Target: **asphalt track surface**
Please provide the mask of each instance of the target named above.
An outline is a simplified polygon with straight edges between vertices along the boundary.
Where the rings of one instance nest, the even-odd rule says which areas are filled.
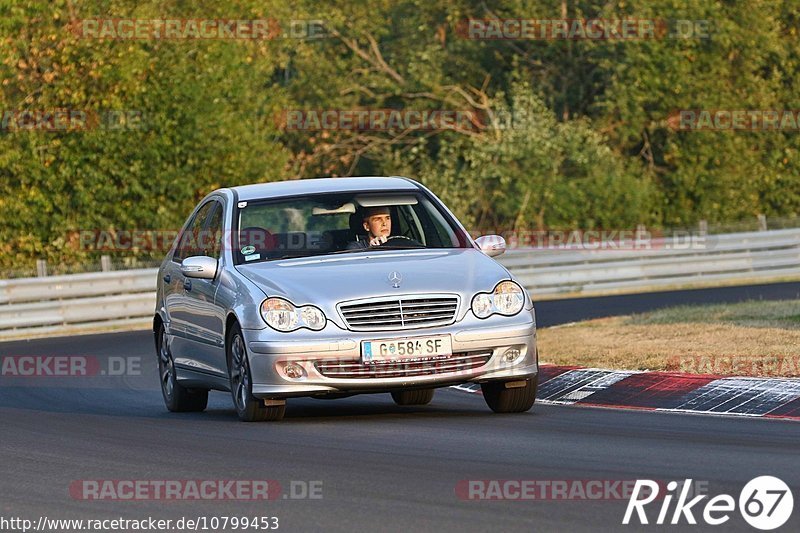
[[[670,306],[727,303],[731,303],[749,300],[783,300],[800,298],[800,282],[781,283],[658,292],[584,298],[578,298],[544,301],[535,303],[538,325],[544,327],[570,322],[608,316],[644,312]]]
[[[746,482],[759,475],[779,476],[793,489],[796,510],[782,531],[800,530],[800,423],[788,421],[538,405],[529,414],[493,415],[478,395],[442,388],[427,407],[398,407],[386,393],[331,400],[296,399],[288,403],[286,419],[280,423],[246,424],[237,421],[228,393],[211,393],[208,411],[200,414],[172,414],[165,411],[159,390],[152,336],[146,331],[0,343],[0,355],[80,355],[141,361],[141,374],[84,378],[2,378],[0,395],[0,518],[147,518],[170,519],[221,516],[278,516],[282,531],[564,531],[754,531],[735,510],[724,526],[654,525],[621,526],[627,500],[507,501],[470,501],[458,496],[455,488],[466,480],[604,480],[608,483],[646,478],[661,481],[694,479],[712,495],[731,494],[736,500]],[[282,492],[273,501],[98,501],[77,499],[68,489],[76,480],[277,480]],[[800,283],[625,297],[541,302],[537,308],[541,325],[685,302],[798,297]],[[291,499],[291,481],[322,482],[322,499]],[[651,523],[657,516],[661,501],[647,507]],[[702,501],[693,514],[702,524]]]

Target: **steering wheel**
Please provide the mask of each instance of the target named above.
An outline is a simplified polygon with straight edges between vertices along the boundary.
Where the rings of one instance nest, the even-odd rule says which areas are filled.
[[[400,235],[396,235],[387,237],[387,241],[377,246],[381,246],[389,243],[390,241],[395,240],[399,240],[408,241],[402,244],[413,246],[423,248],[426,246],[418,241],[409,237]]]

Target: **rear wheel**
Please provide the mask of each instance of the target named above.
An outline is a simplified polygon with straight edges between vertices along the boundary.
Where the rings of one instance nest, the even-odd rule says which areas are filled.
[[[156,347],[157,351],[162,394],[167,409],[172,412],[198,412],[206,409],[208,400],[208,390],[200,389],[190,389],[182,386],[177,381],[173,357],[169,348],[168,339],[164,325],[160,324],[156,336]]]
[[[434,389],[423,389],[421,390],[397,391],[391,393],[391,395],[396,404],[404,406],[415,405],[427,405],[432,401],[434,394]]]
[[[230,386],[233,400],[239,419],[246,422],[277,421],[283,419],[285,412],[285,401],[275,401],[276,405],[266,405],[264,401],[252,395],[252,376],[244,341],[240,326],[236,323],[229,333],[227,345]]]
[[[486,402],[490,409],[496,413],[516,413],[525,412],[531,409],[535,401],[538,381],[538,375],[524,381],[525,385],[519,386],[524,380],[511,381],[505,382],[490,382],[481,384],[482,393]]]

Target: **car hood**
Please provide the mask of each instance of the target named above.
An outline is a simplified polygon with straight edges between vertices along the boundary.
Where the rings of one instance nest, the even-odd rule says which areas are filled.
[[[411,250],[360,252],[299,259],[281,260],[235,267],[246,277],[261,288],[267,295],[284,297],[297,305],[313,304],[321,308],[329,318],[336,316],[335,307],[339,302],[372,297],[427,293],[452,293],[461,295],[461,316],[475,292],[491,291],[499,281],[510,278],[508,271],[497,262],[476,249],[448,249],[444,250]],[[398,288],[394,288],[388,277],[395,271],[402,277]]]

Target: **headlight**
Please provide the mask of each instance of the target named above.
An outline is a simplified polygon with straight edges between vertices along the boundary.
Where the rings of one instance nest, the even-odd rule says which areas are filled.
[[[480,318],[485,318],[491,315],[493,303],[491,294],[481,293],[475,296],[472,303],[472,309],[475,315]]]
[[[516,314],[522,310],[525,301],[523,289],[513,282],[509,281],[504,281],[497,285],[493,294],[494,305],[500,314],[507,315],[512,315]]]
[[[316,331],[324,328],[326,319],[322,311],[313,306],[308,306],[296,307],[289,301],[279,298],[269,298],[261,304],[261,315],[265,322],[272,328],[282,332],[287,332],[305,327]]]
[[[522,310],[525,300],[523,289],[518,285],[511,281],[503,281],[496,286],[492,293],[480,293],[475,296],[472,301],[472,311],[479,318],[486,318],[494,314],[499,314],[509,316],[517,314]]]

